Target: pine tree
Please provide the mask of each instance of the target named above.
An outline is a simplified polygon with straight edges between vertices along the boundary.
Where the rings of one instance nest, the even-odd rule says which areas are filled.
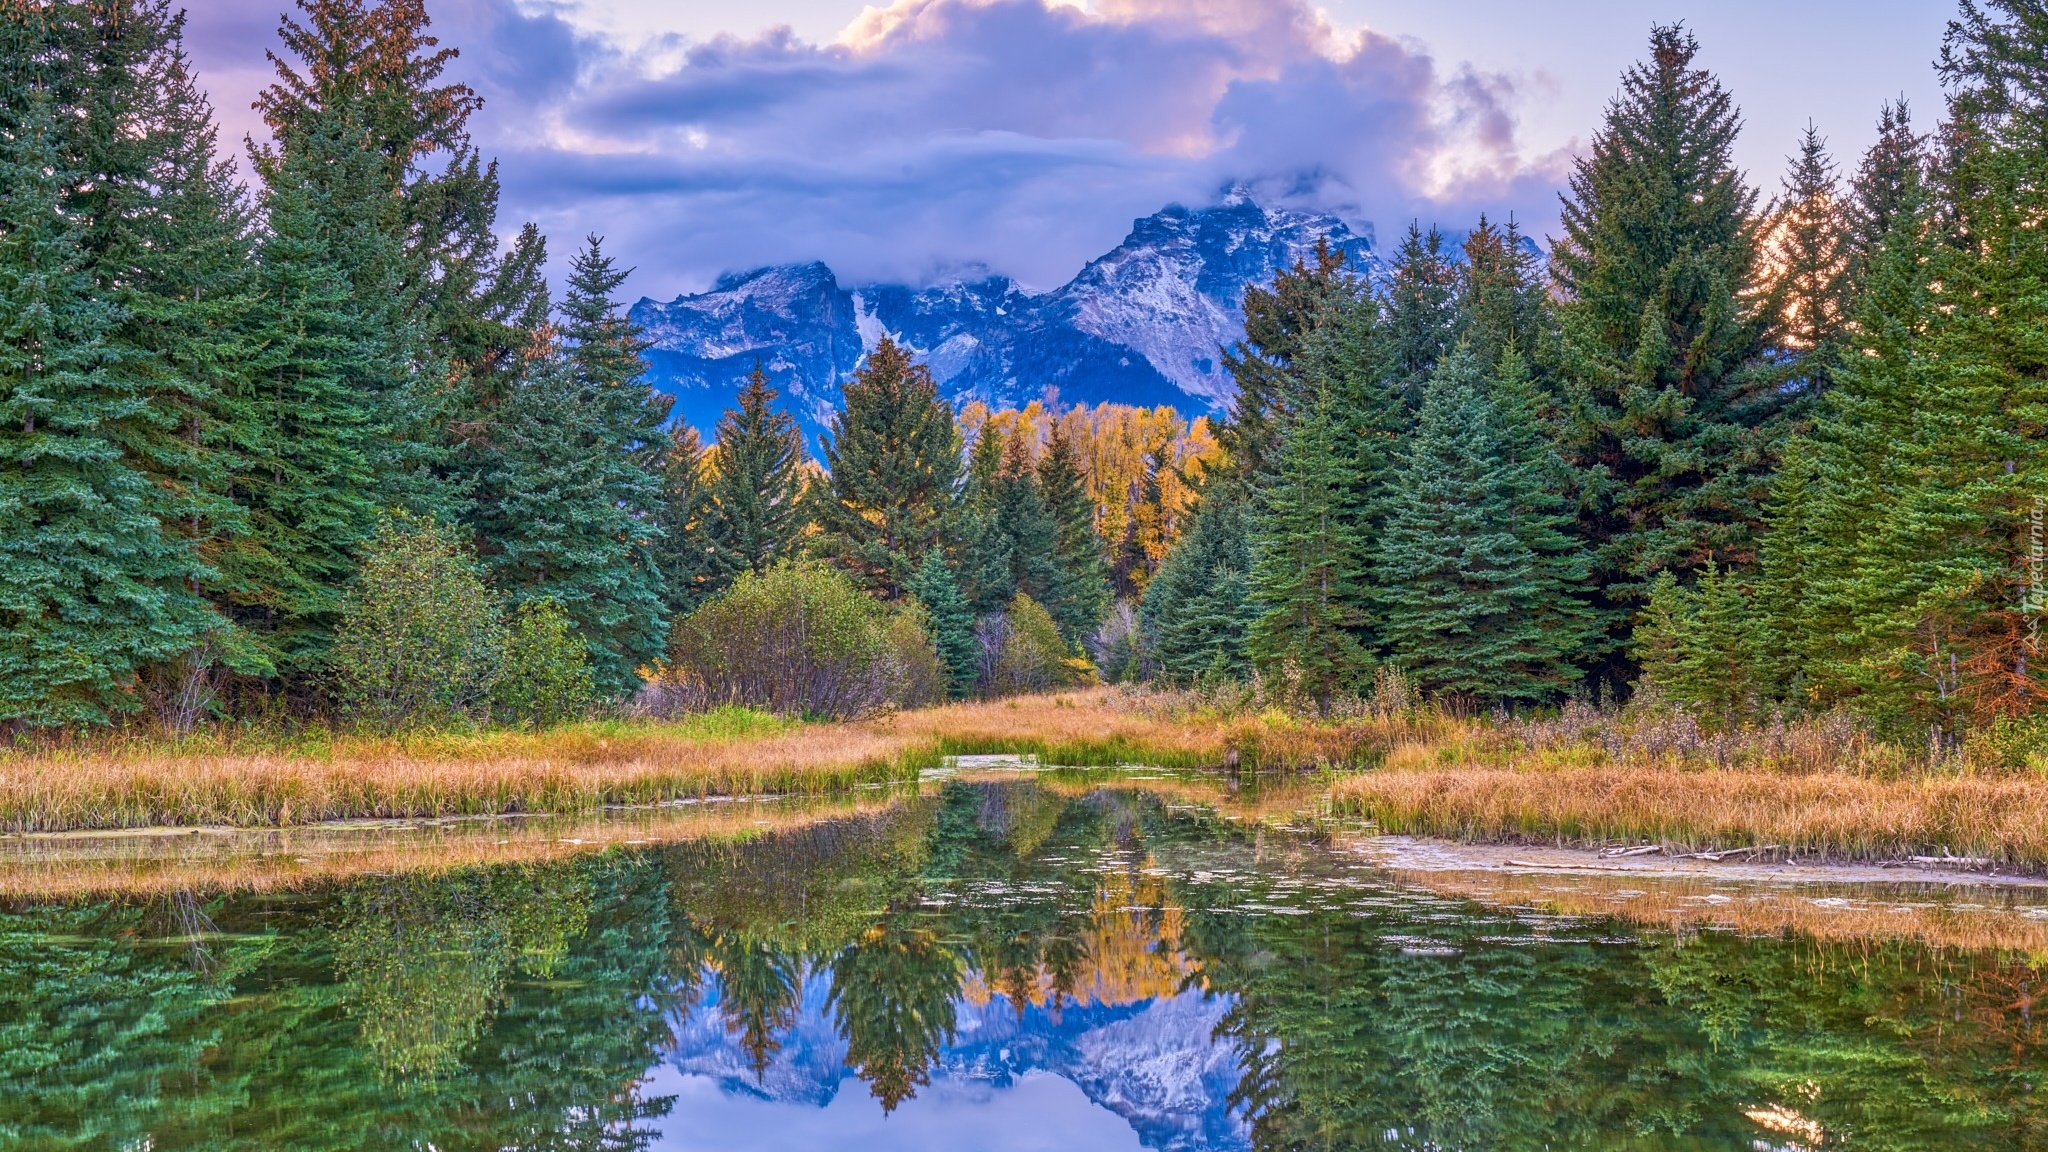
[[[607,419],[606,398],[581,384],[571,355],[543,343],[532,350],[525,373],[500,405],[496,434],[502,449],[497,470],[482,479],[479,519],[489,550],[481,559],[494,584],[514,606],[548,599],[565,611],[589,649],[594,682],[603,696],[617,700],[638,685],[636,669],[660,656],[666,632],[662,587],[655,566],[652,516],[638,513],[626,501],[641,499],[640,486],[653,478],[628,458]]]
[[[1317,379],[1282,423],[1273,476],[1260,498],[1252,528],[1252,568],[1248,601],[1255,615],[1247,638],[1247,650],[1258,668],[1327,711],[1330,702],[1368,666],[1369,659],[1356,634],[1366,619],[1362,606],[1363,548],[1352,507],[1357,483],[1328,381]]]
[[[1004,453],[1004,437],[1000,429],[985,421],[977,432],[969,453],[966,477],[954,526],[949,532],[958,561],[963,595],[977,616],[1003,611],[1015,592],[1010,539],[998,528],[998,486]]]
[[[130,374],[118,370],[108,343],[119,314],[92,289],[78,227],[60,209],[69,177],[52,137],[55,113],[46,90],[30,87],[16,121],[0,140],[0,460],[0,693],[0,726],[102,723],[133,707],[137,669],[192,649],[216,619],[193,589],[206,575],[183,543],[167,536],[152,511],[149,481],[119,450],[124,428],[146,418],[146,405]]]
[[[939,548],[928,552],[906,589],[928,612],[933,641],[947,671],[949,694],[957,700],[972,693],[979,671],[979,648],[974,635],[975,613],[971,610]]]
[[[1356,280],[1346,274],[1344,253],[1329,246],[1326,239],[1318,242],[1311,264],[1305,259],[1279,271],[1270,290],[1248,285],[1244,299],[1245,339],[1224,353],[1223,362],[1233,379],[1236,393],[1228,420],[1220,427],[1218,438],[1228,458],[1228,470],[1242,483],[1264,475],[1277,448],[1279,421],[1285,416],[1290,397],[1300,390],[1300,371],[1295,362],[1336,301],[1357,294]]]
[[[1140,608],[1148,658],[1159,675],[1173,683],[1187,683],[1206,677],[1236,679],[1250,673],[1246,644],[1252,610],[1248,602],[1251,561],[1244,505],[1232,486],[1220,486],[1202,497],[1188,531],[1180,538],[1147,588]]]
[[[1740,117],[1714,77],[1691,66],[1698,42],[1679,25],[1654,28],[1651,59],[1630,69],[1589,154],[1578,161],[1562,211],[1563,236],[1550,255],[1559,304],[1563,449],[1583,483],[1581,524],[1594,550],[1595,574],[1617,649],[1647,581],[1661,570],[1685,576],[1716,558],[1739,565],[1752,563],[1768,478],[1790,421],[1793,396],[1778,387],[1768,362],[1775,316],[1756,300],[1759,240],[1754,197],[1730,159]],[[1602,675],[1618,678],[1626,669],[1610,662]]]
[[[1048,506],[1036,472],[1032,466],[1024,432],[1006,437],[1003,464],[995,480],[995,529],[1011,562],[1007,582],[1014,595],[1021,594],[1044,607],[1060,577],[1057,554],[1059,528]]]
[[[1796,356],[1785,367],[1788,377],[1811,389],[1823,388],[1846,322],[1849,258],[1835,167],[1816,128],[1810,124],[1802,138],[1800,155],[1792,160],[1773,227],[1777,283],[1773,302],[1783,318],[1783,340]]]
[[[1455,341],[1465,344],[1481,365],[1496,365],[1511,347],[1526,359],[1538,353],[1544,324],[1545,294],[1536,272],[1536,256],[1528,249],[1512,217],[1505,228],[1497,227],[1483,215],[1463,246],[1464,259],[1457,271]]]
[[[281,170],[265,195],[266,229],[257,251],[252,332],[258,348],[232,401],[239,417],[226,428],[235,462],[233,493],[248,515],[249,541],[223,569],[223,597],[235,619],[251,630],[269,668],[295,682],[320,669],[332,640],[339,596],[357,571],[357,547],[372,531],[379,509],[372,442],[383,433],[376,419],[379,383],[399,370],[389,360],[390,345],[377,330],[380,313],[360,306],[326,232],[318,187],[298,176],[298,168],[314,161],[303,152]]]
[[[716,428],[715,473],[709,483],[705,528],[714,570],[713,591],[745,571],[761,572],[794,551],[800,527],[798,501],[802,488],[797,468],[803,454],[802,435],[792,418],[770,407],[778,394],[758,365],[739,394],[739,408],[726,410]]]
[[[1445,238],[1435,226],[1426,233],[1413,221],[1395,253],[1385,302],[1388,336],[1392,346],[1393,368],[1412,406],[1419,409],[1423,387],[1439,359],[1449,350],[1457,328],[1459,270],[1445,248]]]
[[[824,448],[827,476],[815,513],[818,551],[846,568],[862,587],[891,599],[900,594],[918,559],[939,543],[952,518],[961,466],[959,437],[950,408],[938,397],[936,384],[925,366],[913,364],[907,351],[885,337],[844,390],[844,407],[834,418]]]
[[[1565,694],[1578,678],[1572,664],[1592,632],[1592,614],[1583,597],[1589,563],[1570,533],[1573,519],[1554,489],[1558,463],[1533,415],[1534,400],[1521,359],[1510,352],[1497,377],[1488,378],[1469,349],[1462,346],[1445,358],[1430,378],[1419,422],[1393,480],[1386,528],[1377,541],[1375,568],[1384,615],[1382,629],[1393,659],[1432,695],[1477,702],[1539,702]]]
[[[1844,209],[1847,254],[1849,258],[1848,289],[1853,305],[1858,300],[1879,248],[1911,206],[1919,202],[1924,193],[1927,161],[1924,137],[1913,130],[1910,107],[1903,98],[1882,106],[1878,123],[1878,139],[1865,154],[1851,183],[1850,193]]]
[[[679,421],[671,431],[668,445],[661,455],[659,471],[662,482],[662,500],[654,522],[660,533],[656,549],[656,564],[663,577],[664,599],[670,617],[680,619],[719,589],[706,523],[710,496],[700,439],[693,427]]]
[[[1098,627],[1111,598],[1107,562],[1095,525],[1095,505],[1090,498],[1074,444],[1056,421],[1037,469],[1038,486],[1054,527],[1053,580],[1041,602],[1054,619],[1069,643],[1077,646]]]

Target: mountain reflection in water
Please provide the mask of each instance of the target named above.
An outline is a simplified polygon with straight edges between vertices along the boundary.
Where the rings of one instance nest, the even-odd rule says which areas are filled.
[[[1611,919],[1489,907],[1405,884],[1304,836],[1241,825],[1139,792],[1023,782],[945,784],[887,810],[744,839],[614,849],[568,859],[339,880],[293,893],[14,905],[0,913],[0,1149],[1061,1149],[2045,1149],[2042,1034],[2031,1011],[2043,973],[2024,957],[1886,941],[1658,930]]]

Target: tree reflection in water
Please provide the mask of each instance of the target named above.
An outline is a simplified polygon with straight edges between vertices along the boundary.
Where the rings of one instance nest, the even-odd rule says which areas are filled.
[[[2039,968],[2024,957],[1877,942],[1656,932],[1607,920],[1500,911],[1399,886],[1312,843],[1127,791],[952,783],[884,813],[735,842],[673,844],[547,863],[367,878],[288,895],[11,907],[0,918],[0,1147],[34,1149],[630,1149],[650,1146],[672,1102],[650,1087],[650,1069],[680,1060],[686,1033],[729,1045],[759,1093],[797,1073],[792,1038],[810,1028],[835,1038],[822,1093],[850,1073],[890,1112],[939,1079],[990,1075],[965,1023],[1015,1017],[1010,1036],[1040,1035],[1040,1059],[1117,1108],[1154,1143],[1270,1149],[1811,1148],[2045,1150]],[[1099,1081],[1157,1057],[1138,1027],[1196,1027],[1147,1007],[1206,1000],[1213,1008],[1175,1052],[1221,1044],[1227,1083],[1192,1085],[1227,1122],[1162,1131]]]

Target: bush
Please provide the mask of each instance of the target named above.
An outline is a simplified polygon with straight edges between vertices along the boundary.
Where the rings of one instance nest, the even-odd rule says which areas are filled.
[[[976,633],[983,646],[983,695],[997,696],[1044,691],[1091,681],[1094,675],[1086,660],[1075,656],[1062,638],[1049,613],[1028,595],[1017,593],[1006,612],[985,617],[977,626]]]
[[[560,606],[550,598],[517,605],[507,620],[502,672],[492,692],[494,717],[505,724],[547,727],[584,716],[597,699],[587,647]]]
[[[854,718],[889,705],[897,674],[890,644],[890,613],[883,604],[856,588],[841,571],[813,562],[779,564],[763,573],[748,573],[676,625],[668,677],[676,692],[697,708],[734,704],[763,708],[779,715]]]
[[[430,520],[400,514],[381,521],[367,546],[360,576],[341,601],[337,642],[331,654],[338,697],[349,710],[368,722],[385,728],[466,719],[487,697],[500,672],[505,637],[496,599],[487,588],[472,553],[450,530]]]
[[[917,707],[948,700],[951,675],[938,650],[929,613],[916,599],[903,604],[890,619],[887,629],[887,643],[893,667],[891,699],[903,707]]]

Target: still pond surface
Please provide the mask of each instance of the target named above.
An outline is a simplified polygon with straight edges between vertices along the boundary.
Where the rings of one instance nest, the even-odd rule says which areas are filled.
[[[1230,820],[1147,791],[1025,781],[934,784],[890,807],[745,837],[619,847],[556,859],[336,878],[277,892],[12,901],[0,906],[0,1149],[919,1149],[1086,1152],[1114,1149],[2048,1149],[2047,1059],[2032,1008],[2042,972],[2022,954],[1902,941],[1655,928],[1636,920],[1476,903],[1383,870],[1324,837]]]

